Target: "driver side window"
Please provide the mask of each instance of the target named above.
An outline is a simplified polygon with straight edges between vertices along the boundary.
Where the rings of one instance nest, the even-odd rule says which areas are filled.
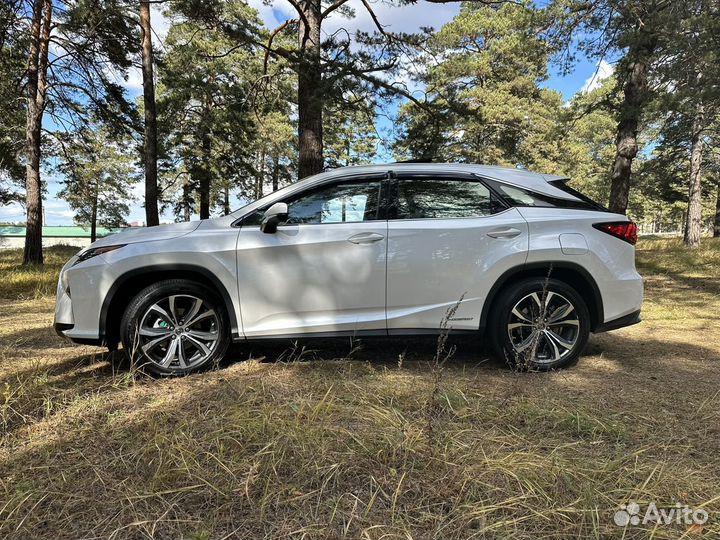
[[[317,224],[359,222],[377,220],[379,208],[380,182],[354,182],[331,185],[301,196],[288,202],[288,224]]]
[[[369,182],[352,182],[336,184],[319,188],[315,190],[301,194],[295,198],[287,201],[288,207],[288,217],[287,224],[317,224],[346,223],[379,220],[379,208],[381,182],[377,181]],[[261,209],[243,219],[243,226],[260,226],[265,209]]]

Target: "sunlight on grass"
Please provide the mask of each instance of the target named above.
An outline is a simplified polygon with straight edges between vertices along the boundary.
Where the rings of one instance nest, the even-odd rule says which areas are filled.
[[[641,274],[645,271],[655,274],[676,274],[690,276],[701,276],[720,278],[720,238],[703,238],[700,248],[694,249],[689,249],[684,246],[681,238],[665,239],[648,239],[640,238],[637,245],[637,265]]]
[[[45,265],[22,266],[22,250],[0,250],[0,298],[11,299],[19,299],[38,298],[55,294],[56,290],[59,271],[68,259],[78,252],[79,248],[70,246],[53,246],[44,250]]]
[[[700,249],[688,249],[682,243],[682,239],[641,239],[637,246],[637,268],[646,280],[646,296],[643,308],[643,320],[669,319],[674,320],[691,320],[715,318],[720,309],[720,238],[703,238]]]

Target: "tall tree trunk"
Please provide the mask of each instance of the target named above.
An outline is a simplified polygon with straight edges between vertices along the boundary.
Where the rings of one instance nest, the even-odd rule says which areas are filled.
[[[275,153],[273,157],[272,185],[272,191],[274,192],[278,190],[279,185],[279,154]]]
[[[91,230],[90,234],[91,238],[91,242],[95,242],[97,238],[97,213],[98,207],[99,191],[100,179],[98,176],[95,183],[92,203],[91,214],[91,225],[90,223]]]
[[[259,199],[263,197],[263,188],[265,172],[265,158],[266,156],[264,148],[260,154],[258,170],[258,174],[256,179],[255,194],[255,200]]]
[[[190,221],[191,217],[191,191],[189,177],[188,179],[187,174],[183,183],[182,201],[183,217],[185,222]]]
[[[713,237],[717,238],[720,237],[720,183],[718,183],[717,192],[716,204],[714,220],[714,224]]]
[[[230,201],[229,186],[226,185],[224,188],[223,213],[227,216],[231,212],[230,205]]]
[[[648,100],[648,66],[657,45],[657,37],[640,28],[638,35],[638,41],[632,44],[621,64],[624,68],[618,76],[624,77],[623,94],[623,100],[620,106],[616,140],[616,154],[612,170],[609,209],[613,212],[624,214],[627,210],[631,179],[631,171],[632,163],[638,152],[637,135],[643,110]]]
[[[691,153],[688,210],[687,214],[684,238],[684,242],[686,246],[693,248],[699,247],[702,227],[701,173],[704,147],[703,134],[705,126],[704,105],[700,102],[697,107],[692,130]]]
[[[157,140],[157,122],[153,66],[152,33],[150,15],[150,1],[140,0],[139,16],[141,29],[142,49],[143,100],[144,108],[144,157],[145,179],[145,202],[146,222],[147,226],[155,226],[159,224],[158,203]]]
[[[42,188],[40,175],[42,118],[44,112],[47,83],[48,56],[52,10],[52,0],[34,0],[30,36],[30,46],[28,62],[26,144],[26,206],[27,214],[23,264],[43,264],[42,237],[43,214],[42,205]]]
[[[211,150],[211,144],[210,135],[207,130],[207,126],[202,126],[202,145],[201,168],[199,182],[200,204],[200,219],[208,219],[210,216],[210,203],[211,181],[210,156]]]
[[[299,45],[302,53],[298,68],[298,119],[299,153],[298,174],[300,179],[321,172],[323,168],[323,138],[322,113],[323,105],[322,72],[320,52],[321,34],[321,0],[302,0],[301,5],[306,21],[301,18],[299,26]]]

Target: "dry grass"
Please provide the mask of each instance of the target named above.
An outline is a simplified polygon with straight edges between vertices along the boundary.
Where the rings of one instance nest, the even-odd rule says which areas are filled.
[[[54,295],[56,290],[58,273],[66,261],[73,255],[78,252],[80,248],[69,246],[53,246],[44,250],[45,265],[35,265],[25,266],[21,265],[22,253],[18,250],[0,250],[0,299],[18,299],[39,298],[50,295]]]
[[[456,341],[455,355],[444,364],[440,380],[430,361],[436,350],[433,340],[364,341],[360,345],[343,341],[307,342],[300,362],[276,362],[290,355],[285,343],[237,348],[221,370],[174,380],[136,379],[99,349],[69,346],[58,339],[51,328],[53,298],[43,294],[56,277],[38,273],[39,294],[26,281],[18,295],[31,300],[0,299],[0,537],[7,538],[164,538],[289,537],[358,538],[634,537],[720,536],[720,327],[717,322],[720,244],[690,254],[672,241],[640,243],[639,264],[648,282],[644,324],[591,338],[586,354],[574,369],[552,374],[515,374],[484,356],[474,341]],[[677,501],[710,511],[710,522],[701,530],[677,525],[618,529],[611,518],[619,504],[631,500],[673,506]],[[3,253],[1,281],[6,279],[9,258]],[[432,429],[428,431],[428,411],[432,411]]]

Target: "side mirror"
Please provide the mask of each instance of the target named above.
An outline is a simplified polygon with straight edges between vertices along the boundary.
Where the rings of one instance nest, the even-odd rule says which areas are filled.
[[[287,203],[279,202],[274,204],[269,208],[266,211],[261,222],[260,228],[263,233],[274,234],[277,230],[279,224],[287,220],[288,216],[288,208]]]

